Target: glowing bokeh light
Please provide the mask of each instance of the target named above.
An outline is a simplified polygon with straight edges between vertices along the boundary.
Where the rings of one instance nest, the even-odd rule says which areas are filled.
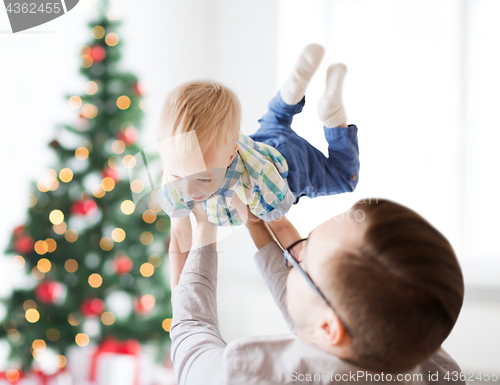
[[[51,269],[52,265],[50,261],[48,259],[44,258],[43,258],[38,261],[37,266],[38,270],[43,273],[48,273]]]
[[[73,173],[71,169],[68,168],[64,168],[60,170],[59,174],[59,178],[62,182],[66,183],[70,182],[73,178]]]
[[[95,273],[94,273],[90,275],[88,279],[89,285],[94,288],[97,288],[101,286],[103,281],[101,276],[99,274]]]
[[[35,206],[36,206],[37,202],[38,201],[36,196],[33,194],[29,194],[28,197],[28,207],[31,208]]]
[[[62,211],[55,209],[57,210],[52,210],[49,216],[49,219],[52,224],[57,225],[63,222],[64,220],[64,215],[62,212]]]
[[[118,44],[119,40],[119,36],[115,33],[110,33],[106,35],[105,42],[110,46],[115,46]]]
[[[80,317],[76,314],[74,313],[70,313],[68,316],[68,323],[72,326],[77,326],[79,325],[81,321]]]
[[[98,25],[93,27],[91,32],[94,39],[100,39],[104,37],[105,33],[105,29],[101,26]]]
[[[126,147],[124,142],[120,140],[115,140],[112,144],[112,150],[115,154],[119,154],[123,153]]]
[[[134,193],[139,193],[143,191],[144,189],[144,183],[139,179],[135,179],[137,180],[133,180],[130,185],[131,189]]]
[[[130,98],[124,95],[123,95],[118,98],[116,103],[118,108],[122,110],[129,108],[131,103]]]
[[[69,242],[73,243],[74,242],[78,239],[78,234],[76,230],[72,229],[68,229],[65,233],[65,239]]]
[[[11,261],[13,266],[17,269],[22,269],[25,265],[25,260],[21,255],[17,255],[13,257]]]
[[[46,349],[46,344],[44,340],[40,339],[35,339],[32,344],[33,351],[34,350],[42,351]]]
[[[152,264],[148,263],[145,263],[141,265],[140,270],[141,275],[142,275],[145,277],[150,277],[154,274],[154,270],[155,270]]]
[[[90,339],[88,335],[84,333],[78,333],[75,338],[75,341],[78,346],[83,347],[88,345],[90,341]]]
[[[121,242],[125,239],[126,235],[125,231],[123,229],[119,228],[115,228],[112,232],[111,236],[114,241],[117,242]]]
[[[85,147],[80,147],[75,150],[75,156],[77,159],[82,161],[87,159],[89,154],[89,150]]]
[[[68,101],[69,107],[74,110],[75,110],[79,109],[82,105],[82,99],[78,96],[72,96]]]
[[[133,202],[129,200],[126,200],[122,202],[120,207],[122,212],[127,215],[129,215],[133,213],[135,209],[135,205]]]
[[[113,313],[111,312],[104,312],[101,316],[101,320],[103,324],[108,326],[112,325],[115,321],[115,317]]]
[[[101,185],[103,190],[108,192],[114,189],[115,185],[115,182],[113,178],[109,177],[104,177],[101,183]]]
[[[55,233],[61,235],[65,233],[67,229],[67,225],[63,222],[61,223],[53,226],[53,229]]]
[[[28,322],[32,323],[36,323],[40,318],[40,313],[35,309],[28,309],[25,314],[25,317]]]
[[[56,250],[57,246],[57,244],[55,240],[51,238],[47,238],[45,241],[48,247],[48,252],[52,253],[53,252]]]
[[[34,246],[34,249],[37,254],[42,255],[46,254],[48,251],[48,246],[46,242],[41,240],[40,240],[36,242]]]
[[[172,319],[170,318],[166,318],[168,319],[164,319],[162,323],[162,326],[165,331],[170,332],[171,325],[172,323]]]
[[[89,81],[85,84],[84,88],[85,92],[89,95],[94,95],[98,90],[98,84],[94,81]]]
[[[145,245],[149,245],[153,242],[154,238],[153,234],[151,232],[147,231],[141,233],[140,238],[141,243],[142,243]]]
[[[101,248],[105,251],[107,251],[111,250],[114,246],[114,240],[109,237],[104,237],[100,240],[99,244]]]
[[[154,222],[156,219],[157,218],[156,213],[150,210],[146,210],[143,214],[143,219],[146,223],[150,224]]]
[[[78,263],[76,260],[72,259],[68,259],[65,263],[64,266],[67,272],[72,273],[76,272],[78,269]]]
[[[130,155],[125,155],[122,161],[123,166],[129,169],[130,169],[134,168],[136,164],[136,160],[134,156]]]
[[[97,198],[101,198],[105,196],[106,192],[102,187],[101,185],[95,185],[92,190],[92,194]]]
[[[96,106],[88,103],[87,103],[82,106],[81,111],[82,116],[89,119],[92,119],[96,117],[98,113],[98,110]]]

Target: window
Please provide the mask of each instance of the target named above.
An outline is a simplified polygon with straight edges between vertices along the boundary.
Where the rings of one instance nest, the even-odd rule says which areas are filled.
[[[500,271],[500,243],[496,239],[500,233],[500,208],[495,199],[500,193],[500,130],[500,34],[500,25],[496,20],[500,12],[500,2],[493,0],[425,0],[413,1],[387,0],[374,2],[369,0],[346,0],[310,2],[306,8],[300,0],[281,0],[279,7],[278,75],[280,87],[302,48],[310,42],[322,43],[327,49],[324,61],[307,90],[304,110],[294,121],[294,130],[326,153],[327,146],[317,113],[317,104],[323,92],[326,69],[330,63],[343,62],[349,67],[344,87],[344,101],[349,121],[358,125],[361,163],[360,181],[354,193],[311,200],[305,205],[298,205],[291,213],[291,219],[298,219],[305,233],[322,221],[350,207],[357,199],[376,196],[383,197],[399,202],[419,212],[441,231],[452,243],[459,257],[468,284],[497,284]],[[323,209],[326,201],[331,209]]]

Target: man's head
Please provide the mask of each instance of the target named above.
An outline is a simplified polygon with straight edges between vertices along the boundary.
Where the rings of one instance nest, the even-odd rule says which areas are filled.
[[[403,206],[387,200],[373,199],[356,203],[350,210],[323,223],[312,231],[297,256],[301,266],[309,275],[333,307],[335,312],[308,286],[307,282],[297,269],[290,271],[287,284],[287,306],[299,336],[314,343],[331,352],[356,363],[363,368],[394,373],[408,370],[429,357],[438,349],[451,331],[458,317],[462,305],[464,288],[462,273],[453,249],[445,237],[417,213]],[[352,337],[346,332],[346,328],[352,333]]]
[[[223,182],[226,168],[230,165],[236,154],[240,123],[240,104],[235,94],[226,87],[218,83],[206,81],[197,81],[183,84],[174,89],[168,96],[164,105],[158,128],[158,135],[159,151],[165,167],[165,173],[175,189],[179,189],[194,199],[201,201],[206,200],[211,194],[219,189]]]

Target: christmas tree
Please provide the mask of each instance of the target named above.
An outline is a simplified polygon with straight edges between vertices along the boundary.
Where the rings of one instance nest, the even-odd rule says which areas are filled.
[[[113,336],[121,340],[133,338],[143,343],[151,342],[165,349],[171,320],[170,291],[163,268],[167,265],[163,259],[168,248],[169,221],[156,201],[156,190],[146,194],[148,186],[139,179],[130,179],[129,174],[137,164],[136,154],[141,152],[137,142],[143,111],[143,91],[136,77],[119,69],[121,41],[118,32],[119,22],[116,14],[108,10],[105,0],[97,20],[90,24],[91,41],[81,49],[81,73],[87,80],[80,96],[68,95],[69,107],[78,111],[74,124],[60,126],[57,137],[49,145],[57,157],[57,164],[48,170],[46,175],[33,184],[26,223],[15,228],[6,252],[17,266],[26,270],[28,285],[15,291],[6,304],[8,312],[0,332],[0,338],[7,338],[11,347],[11,358],[14,365],[25,370],[46,351],[53,351],[59,367],[66,365],[66,349],[73,345],[85,346],[92,342],[98,343],[106,336]],[[133,195],[142,193],[143,197],[139,202],[133,200]]]

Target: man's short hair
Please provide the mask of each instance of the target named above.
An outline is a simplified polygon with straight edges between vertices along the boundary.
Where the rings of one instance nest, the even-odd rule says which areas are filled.
[[[388,200],[373,198],[356,203],[352,208],[358,218],[364,217],[360,224],[364,229],[357,252],[347,252],[328,259],[322,271],[321,281],[339,313],[353,333],[352,346],[357,364],[370,370],[400,373],[408,370],[427,359],[437,351],[452,329],[457,319],[463,303],[464,287],[462,272],[452,246],[445,237],[420,215],[406,207]]]

